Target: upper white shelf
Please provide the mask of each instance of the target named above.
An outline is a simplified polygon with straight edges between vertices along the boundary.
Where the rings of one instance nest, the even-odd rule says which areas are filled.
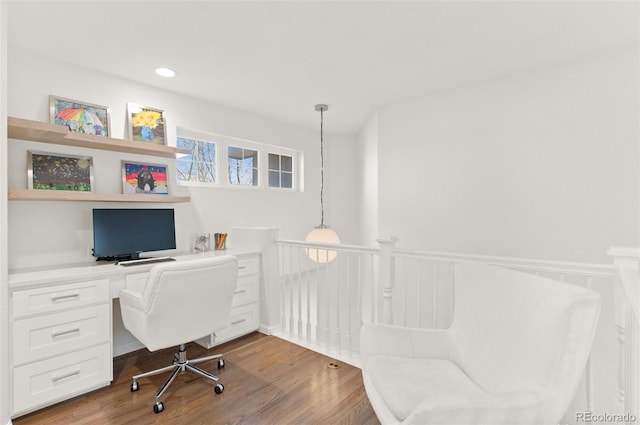
[[[112,151],[156,156],[161,157],[175,158],[176,154],[187,154],[191,151],[174,147],[134,141],[125,140],[74,132],[63,126],[20,118],[8,117],[8,137],[14,139],[47,143]]]
[[[8,137],[15,140],[32,141],[54,144],[103,150],[172,158],[181,153],[188,154],[189,150],[181,149],[174,147],[85,134],[71,131],[64,126],[13,117],[8,117]],[[190,202],[190,198],[186,196],[179,196],[140,194],[114,194],[16,189],[10,189],[8,195],[9,200],[79,201],[134,202],[152,202],[167,203]]]

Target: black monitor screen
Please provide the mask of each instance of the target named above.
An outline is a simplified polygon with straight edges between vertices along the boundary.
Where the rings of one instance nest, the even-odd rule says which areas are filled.
[[[138,259],[141,252],[176,249],[174,209],[93,209],[94,256],[99,260],[113,260]]]

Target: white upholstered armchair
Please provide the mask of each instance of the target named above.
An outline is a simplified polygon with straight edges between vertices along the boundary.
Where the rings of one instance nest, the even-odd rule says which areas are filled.
[[[461,263],[454,266],[454,284],[455,312],[450,329],[418,329],[388,325],[368,324],[363,327],[361,337],[362,372],[367,393],[381,424],[505,424],[558,425],[575,393],[587,361],[600,310],[600,297],[595,292],[576,286],[520,272],[480,264]]]

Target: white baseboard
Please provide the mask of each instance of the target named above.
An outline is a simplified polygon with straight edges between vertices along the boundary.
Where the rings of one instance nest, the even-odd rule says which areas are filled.
[[[258,332],[262,333],[262,334],[270,336],[274,335],[277,331],[279,327],[279,325],[268,326],[264,325],[261,324],[258,329]]]

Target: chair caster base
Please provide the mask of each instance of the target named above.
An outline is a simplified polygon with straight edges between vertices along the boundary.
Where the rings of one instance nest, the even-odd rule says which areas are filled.
[[[158,414],[164,410],[164,406],[163,402],[156,402],[156,404],[154,404],[153,409],[154,413]]]
[[[216,394],[221,394],[224,390],[224,385],[222,383],[218,383],[214,388],[214,390]]]

